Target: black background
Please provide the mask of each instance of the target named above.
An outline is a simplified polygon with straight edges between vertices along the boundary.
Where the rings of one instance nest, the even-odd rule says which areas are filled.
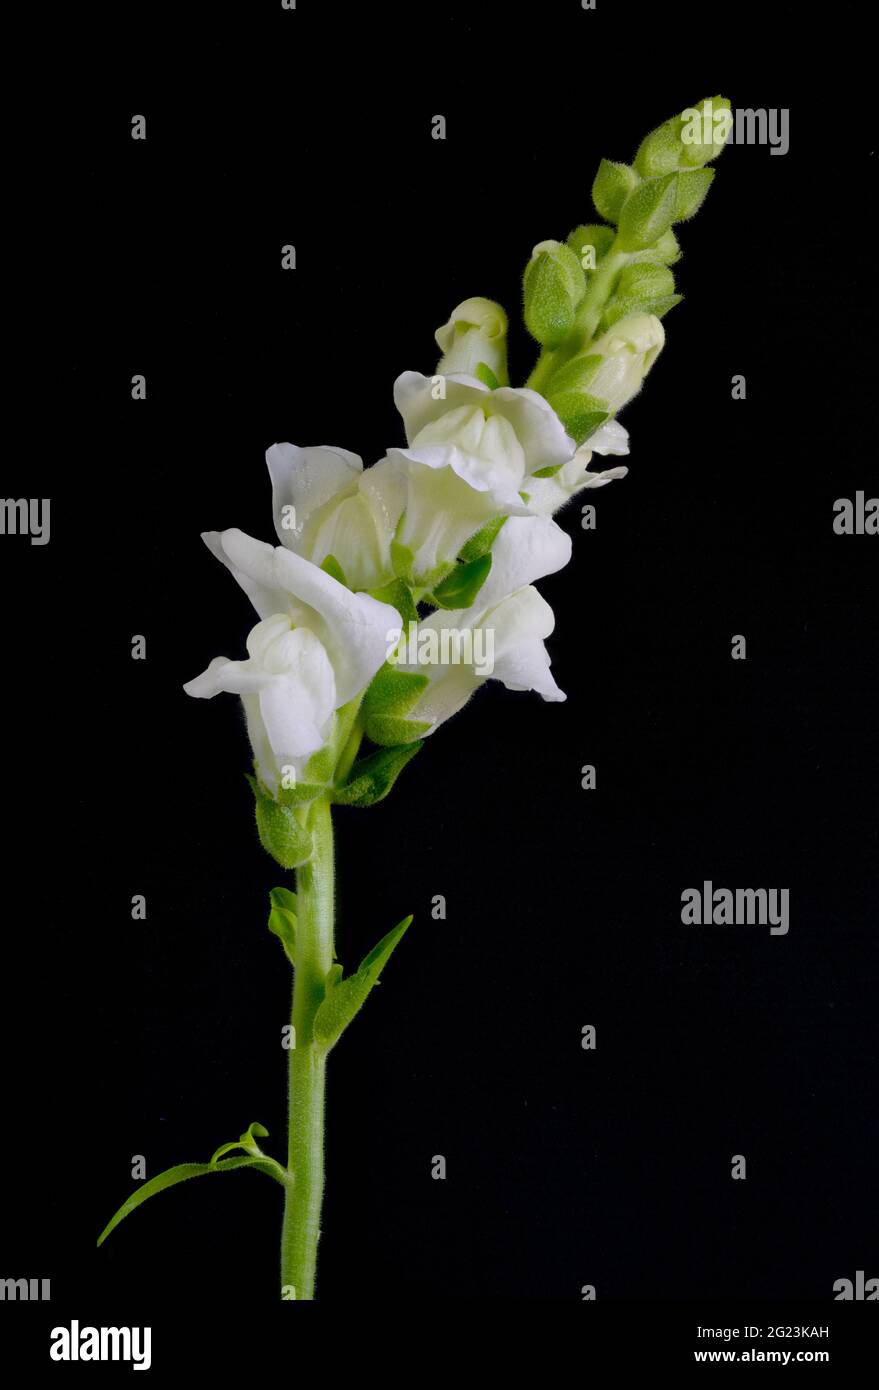
[[[516,317],[521,271],[533,244],[593,218],[589,190],[600,157],[629,159],[649,127],[718,90],[739,107],[790,108],[790,152],[729,146],[699,218],[680,229],[683,303],[666,319],[667,345],[642,394],[622,416],[632,438],[629,478],[595,494],[598,530],[581,532],[577,504],[560,517],[575,539],[572,565],[540,585],[558,620],[549,647],[564,706],[490,686],[429,742],[384,805],[338,814],[339,958],[350,967],[406,912],[417,918],[377,993],[331,1061],[320,1300],[574,1299],[591,1282],[601,1299],[831,1299],[835,1279],[879,1275],[875,1193],[876,925],[875,539],[834,535],[833,500],[876,491],[873,338],[875,127],[854,8],[838,4],[814,22],[797,6],[636,8],[601,1],[593,14],[576,5],[301,8],[204,13],[190,35],[180,19],[140,13],[70,37],[83,62],[61,108],[34,115],[40,204],[22,213],[29,255],[57,284],[18,363],[33,388],[24,448],[5,465],[8,496],[52,496],[52,543],[2,538],[6,609],[5,739],[3,1276],[53,1278],[53,1318],[211,1298],[255,1306],[276,1298],[280,1193],[249,1172],[180,1188],[148,1204],[95,1252],[95,1235],[131,1189],[131,1155],[144,1154],[148,1172],[201,1159],[257,1118],[283,1153],[288,967],[265,925],[268,889],[283,879],[254,838],[243,725],[234,700],[188,701],[180,687],[216,654],[239,655],[252,620],[247,601],[199,542],[200,530],[233,526],[272,539],[264,449],[277,440],[338,444],[374,461],[403,438],[391,391],[398,372],[434,368],[433,330],[471,293],[500,299],[512,315],[511,379],[523,382],[535,351]],[[717,885],[790,887],[791,930],[681,926],[680,892],[708,877]],[[146,374],[147,401],[130,401],[132,374]],[[132,894],[147,895],[147,921],[131,922]],[[747,1181],[730,1180],[731,1155],[747,1156]],[[146,115],[147,141],[129,139],[132,114]],[[130,660],[131,635],[146,635],[147,661]],[[580,790],[582,764],[596,765],[597,791]],[[446,1155],[448,1180],[431,1180],[432,1155]],[[598,1027],[597,1051],[579,1047],[584,1024]],[[296,245],[296,272],[279,268],[286,242]],[[737,633],[747,636],[747,661],[729,657]],[[430,138],[435,113],[449,123],[445,142]],[[730,399],[736,373],[747,377],[747,400]],[[442,893],[449,917],[432,920],[431,897]]]

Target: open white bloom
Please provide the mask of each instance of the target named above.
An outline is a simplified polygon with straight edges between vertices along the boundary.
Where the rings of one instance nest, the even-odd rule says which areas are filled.
[[[570,461],[577,447],[546,400],[531,389],[502,387],[492,391],[475,378],[460,374],[432,379],[412,371],[399,376],[394,389],[395,400],[405,423],[408,448],[389,450],[388,459],[397,464],[406,488],[405,512],[397,539],[415,554],[414,575],[426,576],[442,565],[452,563],[468,538],[494,516],[528,515],[529,509],[520,494],[528,491],[531,474]]]
[[[290,550],[265,544],[234,528],[220,533],[206,533],[203,538],[211,551],[224,563],[250,598],[260,618],[247,640],[248,658],[242,662],[216,657],[202,674],[186,684],[183,690],[197,698],[210,698],[223,691],[241,695],[260,779],[273,794],[290,768],[298,779],[311,755],[325,745],[333,731],[334,712],[363,691],[386,658],[388,630],[401,622],[395,609],[364,594],[355,594],[315,565]]]
[[[340,563],[349,587],[356,590],[380,589],[393,578],[389,547],[405,502],[405,490],[397,469],[386,462],[365,470],[358,455],[330,446],[301,448],[288,443],[274,444],[265,455],[272,483],[274,523],[278,538],[285,547],[320,565],[329,554]]]
[[[544,642],[555,626],[552,610],[531,582],[563,568],[571,556],[572,539],[547,517],[513,517],[506,521],[493,546],[491,570],[471,609],[451,611],[437,610],[418,626],[418,633],[408,642],[407,660],[399,663],[399,669],[428,676],[429,683],[407,717],[432,724],[428,734],[461,708],[490,675],[511,690],[536,690],[547,701],[562,701],[566,698],[553,679]],[[423,634],[435,634],[435,640],[426,640]],[[437,653],[440,659],[429,661]]]
[[[531,478],[528,486],[529,506],[532,512],[542,515],[549,515],[560,509],[575,495],[583,490],[605,486],[608,482],[628,475],[627,466],[617,466],[598,472],[590,472],[588,467],[594,453],[602,455],[627,455],[629,451],[629,434],[616,420],[607,420],[559,471],[548,478]]]

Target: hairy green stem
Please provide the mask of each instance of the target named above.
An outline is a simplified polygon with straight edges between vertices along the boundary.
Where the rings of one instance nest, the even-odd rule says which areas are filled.
[[[298,901],[292,1018],[293,1034],[289,1060],[288,1165],[291,1182],[286,1188],[281,1255],[282,1298],[313,1301],[324,1181],[324,1111],[327,1050],[315,1043],[313,1033],[314,1017],[325,993],[326,979],[333,962],[334,888],[333,838],[330,803],[321,797],[311,804],[308,822],[315,848],[311,861],[296,872]]]

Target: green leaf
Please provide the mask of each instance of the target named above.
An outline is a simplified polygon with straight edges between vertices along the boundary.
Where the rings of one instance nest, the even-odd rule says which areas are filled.
[[[360,807],[372,806],[386,797],[405,766],[423,746],[422,742],[415,741],[392,747],[384,747],[355,763],[345,784],[332,792],[332,799],[339,804]]]
[[[471,606],[487,578],[492,566],[491,554],[487,553],[474,560],[456,566],[452,573],[437,586],[433,593],[433,600],[436,606],[447,610],[466,609]]]
[[[370,596],[395,608],[400,615],[403,625],[417,621],[418,613],[409,585],[400,579],[395,579],[392,583],[380,589],[370,591]]]
[[[477,378],[491,390],[499,389],[500,383],[496,375],[489,365],[481,361],[476,366],[474,374]]]
[[[670,294],[674,292],[675,284],[673,273],[665,266],[646,263],[628,264],[620,274],[615,293],[623,298],[640,298]]]
[[[332,1047],[358,1012],[378,980],[384,966],[414,918],[410,915],[392,929],[364,959],[356,973],[330,986],[316,1013],[314,1023],[314,1037],[319,1044],[327,1048]]]
[[[498,516],[487,523],[468,540],[459,553],[459,559],[465,564],[477,559],[490,552],[496,538],[508,518],[505,516]]]
[[[254,793],[257,829],[262,846],[282,868],[291,869],[306,863],[311,857],[313,850],[311,836],[300,824],[293,809],[272,799],[261,786],[256,778],[248,775],[247,779]]]
[[[654,245],[636,253],[632,253],[630,257],[630,264],[639,263],[650,263],[664,265],[673,265],[681,258],[682,252],[676,236],[673,230],[669,229]]]
[[[252,1168],[267,1174],[286,1187],[288,1180],[285,1170],[274,1160],[266,1156],[252,1157],[230,1158],[217,1163],[186,1163],[170,1168],[142,1185],[121,1206],[99,1236],[97,1246],[101,1245],[122,1220],[151,1197],[162,1191],[194,1177],[230,1171],[242,1168]]]
[[[639,251],[655,244],[668,230],[676,219],[678,174],[672,173],[661,178],[653,179],[642,184],[630,197],[624,207],[620,217],[618,240],[621,249],[627,251]]]
[[[238,1141],[230,1142],[220,1146],[211,1158],[211,1164],[215,1165],[219,1159],[229,1152],[239,1149],[243,1149],[250,1155],[256,1157],[263,1157],[262,1152],[256,1142],[256,1137],[268,1137],[269,1133],[267,1129],[258,1122],[252,1122],[246,1131],[240,1136]]]
[[[270,891],[271,906],[268,924],[269,931],[278,937],[291,964],[295,966],[295,938],[297,923],[297,901],[295,893],[283,887],[279,887]]]
[[[616,222],[624,204],[639,182],[638,174],[628,165],[602,159],[592,187],[592,200],[599,214],[609,222]]]

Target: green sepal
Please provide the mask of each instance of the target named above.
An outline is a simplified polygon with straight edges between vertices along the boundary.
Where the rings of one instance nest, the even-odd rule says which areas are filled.
[[[559,417],[567,432],[579,447],[609,418],[610,411],[601,408],[602,402],[586,394],[575,392],[565,392],[550,397],[549,402]]]
[[[302,786],[309,794],[300,798],[300,800],[314,800],[312,792],[316,786],[321,793],[332,780],[335,768],[335,750],[332,739],[328,744],[314,753],[305,766]],[[293,787],[290,791],[292,797],[291,804],[299,804],[296,798],[297,789]],[[336,721],[338,721],[350,706],[346,706],[336,712]],[[284,790],[279,793],[279,800],[284,800]]]
[[[679,243],[673,229],[668,229],[653,246],[630,255],[629,264],[656,264],[670,266],[680,260],[682,253]]]
[[[705,168],[696,168],[681,172],[677,177],[677,197],[675,217],[676,222],[688,220],[698,211],[704,201],[715,175],[716,170]]]
[[[468,540],[459,553],[459,560],[465,564],[482,557],[490,552],[496,538],[508,518],[505,516],[497,516],[483,526]]]
[[[291,869],[306,863],[311,857],[313,850],[311,836],[300,824],[293,809],[281,804],[270,796],[255,777],[247,774],[247,779],[254,794],[257,829],[262,846],[282,868]]]
[[[480,361],[477,365],[474,372],[475,377],[479,380],[491,390],[495,390],[499,388],[500,384],[498,378],[490,366],[484,362]]]
[[[622,211],[619,225],[618,240],[620,248],[625,251],[640,251],[655,244],[668,230],[676,219],[678,173],[670,173],[664,177],[650,180],[642,184],[629,198]]]
[[[467,609],[471,606],[487,578],[492,566],[492,558],[489,552],[473,560],[459,565],[433,590],[432,599],[435,606],[447,610]]]
[[[561,469],[564,465],[560,463],[558,464],[549,466],[536,471],[529,476],[540,479],[554,477]]]
[[[411,914],[390,931],[364,959],[355,974],[328,985],[325,996],[316,1013],[313,1027],[315,1042],[328,1049],[333,1046],[358,1012],[378,980],[382,970],[393,951],[413,920]]]
[[[601,353],[586,353],[573,358],[552,375],[548,385],[549,396],[553,396],[570,391],[580,392],[586,389],[604,359]]]
[[[585,247],[590,246],[594,247],[596,263],[600,262],[610,250],[616,235],[614,228],[600,224],[583,224],[574,229],[567,239],[567,244],[577,257],[587,278],[591,272],[582,264]]]
[[[251,1156],[264,1156],[256,1141],[257,1137],[261,1138],[268,1137],[269,1131],[258,1122],[253,1122],[237,1141],[232,1141],[220,1146],[213,1155],[210,1161],[212,1165],[229,1152],[242,1149]]]
[[[293,787],[280,787],[275,799],[283,806],[294,807],[307,804],[326,792],[327,788],[327,783],[297,782]]]
[[[369,591],[370,596],[396,609],[400,616],[404,626],[418,620],[418,611],[409,585],[403,579],[396,579],[382,588]]]
[[[411,549],[394,538],[390,543],[390,555],[392,567],[396,577],[411,585],[415,582],[413,571],[415,559],[415,554]]]
[[[295,966],[295,940],[298,908],[296,894],[283,886],[270,890],[271,905],[268,925],[269,931],[276,935],[282,943],[286,955],[291,964]]]
[[[254,1157],[248,1156],[231,1158],[215,1163],[184,1163],[168,1169],[140,1186],[115,1213],[98,1238],[97,1245],[101,1245],[122,1220],[151,1197],[162,1191],[194,1177],[225,1172],[243,1168],[251,1168],[266,1173],[284,1186],[289,1182],[287,1172],[274,1160],[266,1156]]]
[[[726,126],[726,137],[722,141],[715,138],[719,133],[715,121],[711,122],[712,139],[707,142],[684,140],[686,123],[682,114],[681,123],[682,162],[686,166],[700,166],[719,156],[725,146],[731,123],[731,105],[729,99],[714,97],[699,103],[698,107],[690,108],[704,114],[706,107],[710,104],[713,116],[718,112],[726,113],[727,120],[722,123]]]
[[[320,569],[331,576],[344,586],[348,587],[347,580],[343,569],[340,563],[335,556],[327,553],[320,565]]]
[[[338,804],[365,808],[380,802],[388,795],[405,766],[423,746],[422,742],[416,741],[396,746],[382,748],[355,763],[345,784],[332,792],[332,800]]]
[[[428,685],[430,679],[424,674],[399,670],[391,663],[386,662],[379,670],[367,690],[363,704],[366,735],[371,741],[380,746],[393,746],[412,743],[432,728],[429,722],[407,719],[406,717]]]
[[[651,314],[661,319],[684,298],[680,293],[651,298],[633,299],[616,299],[609,304],[602,317],[599,327],[601,332],[605,332],[616,323],[633,314]]]
[[[609,222],[617,222],[624,204],[639,182],[638,175],[634,169],[625,164],[602,159],[592,186],[592,199],[598,214]]]

